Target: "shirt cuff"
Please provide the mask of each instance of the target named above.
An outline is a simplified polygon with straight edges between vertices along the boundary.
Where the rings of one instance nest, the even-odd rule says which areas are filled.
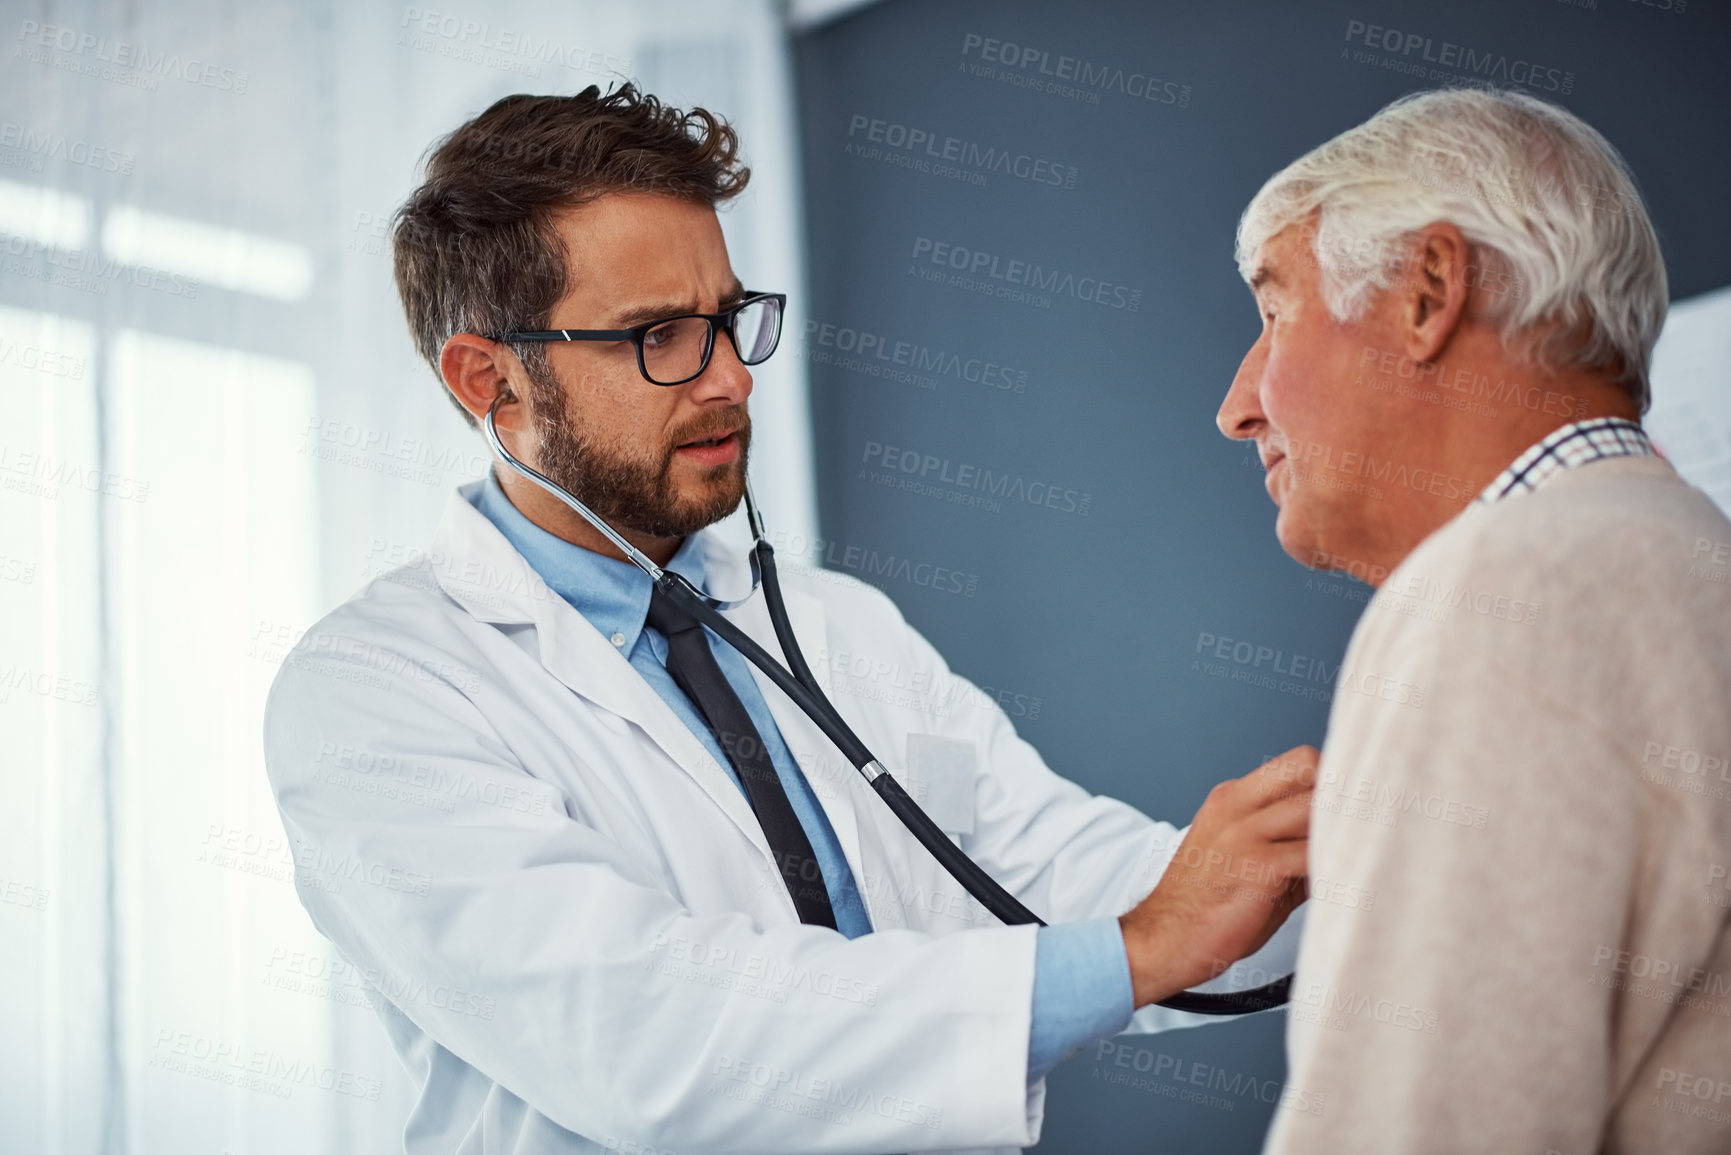
[[[1115,1035],[1127,1027],[1134,1010],[1129,964],[1118,919],[1112,917],[1071,924],[1042,927],[1037,932],[1029,1050],[1028,1081],[1030,1085],[1045,1076],[1059,1062],[1090,1041]]]

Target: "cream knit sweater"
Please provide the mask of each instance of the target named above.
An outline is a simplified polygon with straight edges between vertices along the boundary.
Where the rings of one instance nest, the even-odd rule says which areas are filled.
[[[1731,522],[1660,458],[1622,458],[1587,463],[1554,476],[1535,492],[1469,508],[1425,541],[1394,572],[1359,621],[1338,678],[1313,809],[1310,901],[1288,1026],[1289,1083],[1321,1112],[1279,1111],[1266,1149],[1279,1155],[1432,1152],[1731,1153]]]

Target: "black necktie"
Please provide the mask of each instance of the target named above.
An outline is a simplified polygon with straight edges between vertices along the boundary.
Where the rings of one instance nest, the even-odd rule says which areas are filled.
[[[698,621],[657,589],[653,589],[646,623],[668,637],[667,669],[679,687],[701,713],[739,777],[803,924],[837,927],[822,871],[806,834],[793,809],[769,755],[745,707],[724,676],[710,648],[707,637]]]

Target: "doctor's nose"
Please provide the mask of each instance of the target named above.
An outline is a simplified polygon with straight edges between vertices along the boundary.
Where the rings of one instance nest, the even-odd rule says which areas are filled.
[[[688,384],[690,400],[698,404],[736,404],[744,402],[752,392],[754,381],[749,368],[742,363],[732,342],[725,333],[717,333],[709,362],[702,373]]]

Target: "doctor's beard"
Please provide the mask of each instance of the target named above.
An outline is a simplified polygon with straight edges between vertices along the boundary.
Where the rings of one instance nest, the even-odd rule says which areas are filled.
[[[567,408],[563,389],[531,371],[531,408],[539,443],[539,470],[586,505],[610,525],[654,537],[683,537],[724,518],[736,509],[743,498],[751,423],[744,404],[709,413],[674,433],[667,444],[653,460],[625,455],[582,433]],[[674,490],[671,473],[677,446],[724,432],[737,424],[741,453],[731,464],[708,468],[696,494],[683,497]]]

